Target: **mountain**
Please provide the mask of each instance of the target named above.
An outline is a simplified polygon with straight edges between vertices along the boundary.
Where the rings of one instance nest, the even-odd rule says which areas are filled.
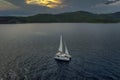
[[[0,19],[0,23],[3,24],[18,23],[55,23],[53,22],[58,23],[81,23],[85,22],[90,23],[116,23],[120,22],[120,12],[113,13],[107,14],[96,14],[88,12],[82,11],[78,11],[76,12],[70,12],[58,14],[38,14],[33,16],[23,17],[6,16],[5,17],[1,16]]]

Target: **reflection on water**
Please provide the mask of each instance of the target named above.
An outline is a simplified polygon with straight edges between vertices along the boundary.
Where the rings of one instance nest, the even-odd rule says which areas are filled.
[[[67,23],[63,24],[60,23],[56,24],[52,23],[54,24],[24,24],[0,25],[0,80],[119,80],[120,78],[120,36],[119,38],[120,30],[120,24],[89,24],[85,23],[81,24],[78,23],[72,24]],[[54,60],[54,56],[58,50],[60,33],[61,35],[62,33],[67,44],[70,51],[69,51],[72,56],[72,60],[68,63],[64,62],[58,62]]]

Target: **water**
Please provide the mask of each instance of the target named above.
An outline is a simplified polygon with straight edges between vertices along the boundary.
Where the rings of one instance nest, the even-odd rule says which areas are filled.
[[[0,25],[0,80],[120,80],[120,28],[120,24],[99,24],[75,23],[68,24],[70,23],[56,23],[58,24],[52,23],[54,24],[11,24],[5,25],[7,24]],[[60,33],[61,35],[62,33],[69,49],[70,54],[72,55],[72,59],[69,63],[63,62],[57,62],[54,60],[54,56],[58,50]]]

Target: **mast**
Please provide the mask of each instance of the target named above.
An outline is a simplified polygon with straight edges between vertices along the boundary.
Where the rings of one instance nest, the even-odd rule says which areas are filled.
[[[59,51],[62,52],[63,52],[63,43],[62,34],[60,38],[60,42]]]
[[[65,43],[65,53],[69,55],[68,49]]]

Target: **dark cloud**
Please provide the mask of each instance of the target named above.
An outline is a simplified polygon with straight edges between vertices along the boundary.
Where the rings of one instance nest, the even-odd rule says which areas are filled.
[[[96,5],[99,5],[104,3],[108,0],[62,0],[64,1],[63,3],[64,7],[60,8],[54,8],[52,9],[47,7],[35,5],[27,5],[25,2],[25,0],[5,0],[8,1],[15,5],[19,7],[20,8],[16,10],[12,10],[0,11],[0,15],[31,15],[39,13],[59,13],[66,12],[77,11],[81,10],[93,12],[95,13],[96,12],[104,13],[113,12],[119,11],[120,6],[117,5],[116,7],[116,5],[112,6],[114,5],[102,6],[96,7]]]

